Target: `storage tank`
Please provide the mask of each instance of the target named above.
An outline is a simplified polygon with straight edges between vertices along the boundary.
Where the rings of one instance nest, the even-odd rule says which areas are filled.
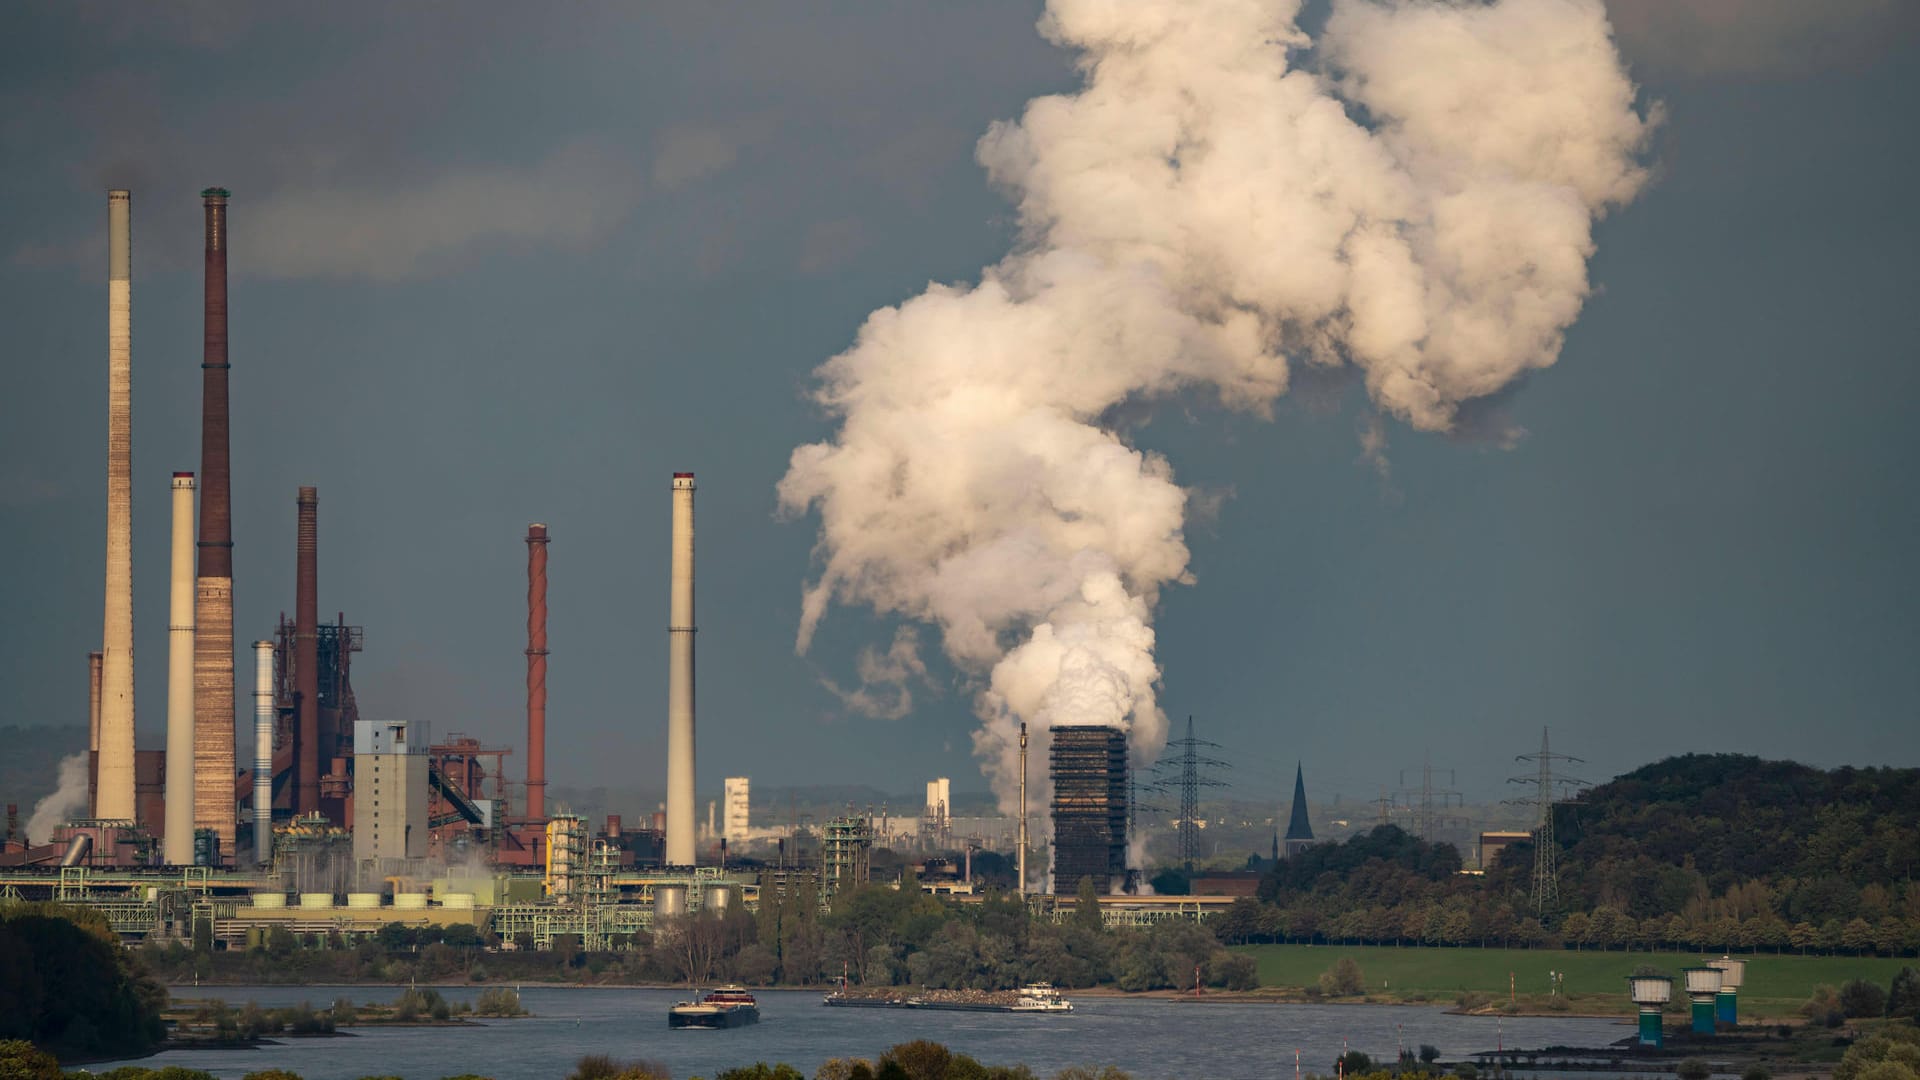
[[[351,892],[346,895],[346,908],[358,910],[379,908],[381,897],[380,893],[364,892]]]
[[[1721,986],[1716,998],[1716,1018],[1719,1023],[1737,1026],[1737,993],[1744,980],[1744,970],[1746,961],[1724,956],[1717,960],[1709,961],[1708,966],[1721,971]]]
[[[424,892],[399,892],[394,895],[394,908],[402,910],[424,910],[427,906],[428,894]]]
[[[334,905],[334,898],[332,893],[300,893],[298,899],[299,908],[304,910],[325,909],[331,909]]]
[[[286,905],[286,896],[282,893],[254,893],[251,897],[253,908],[258,909],[284,909]]]
[[[447,892],[442,899],[442,906],[449,909],[470,910],[475,907],[476,899],[475,894],[470,892]]]
[[[705,889],[702,908],[718,914],[724,914],[732,907],[733,886],[729,884],[710,884]]]
[[[677,916],[686,914],[688,905],[688,887],[681,884],[655,885],[653,892],[653,913],[656,919]]]
[[[1722,986],[1722,972],[1715,967],[1691,967],[1683,971],[1691,1006],[1692,1031],[1697,1034],[1712,1035],[1716,1029],[1715,1005]]]
[[[1672,980],[1669,976],[1629,976],[1631,998],[1639,1008],[1639,1039],[1642,1045],[1658,1047],[1663,1046],[1663,1033],[1662,1014],[1672,995]]]

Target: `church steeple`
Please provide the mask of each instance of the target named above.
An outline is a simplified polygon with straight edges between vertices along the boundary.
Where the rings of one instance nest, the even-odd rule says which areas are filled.
[[[1291,856],[1299,849],[1313,842],[1314,838],[1309,819],[1309,811],[1304,788],[1303,765],[1296,763],[1296,781],[1288,827],[1285,835],[1287,854]]]

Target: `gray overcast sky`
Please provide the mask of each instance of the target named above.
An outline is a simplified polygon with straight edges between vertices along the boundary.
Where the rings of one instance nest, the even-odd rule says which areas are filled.
[[[519,747],[523,725],[524,525],[545,520],[553,530],[549,770],[554,784],[653,787],[663,782],[668,474],[699,473],[700,787],[743,773],[762,785],[856,781],[903,792],[935,774],[984,790],[970,751],[972,687],[941,661],[902,720],[854,716],[821,681],[854,684],[858,649],[891,639],[890,623],[836,608],[807,657],[792,651],[815,526],[775,518],[773,489],[793,447],[830,431],[805,394],[815,365],[848,346],[866,313],[938,281],[970,280],[1010,247],[1016,222],[971,155],[986,125],[1076,81],[1070,59],[1035,34],[1036,3],[687,5],[12,5],[0,18],[0,364],[0,535],[6,536],[0,723],[85,724],[85,654],[100,638],[105,386],[104,190],[133,188],[137,687],[142,746],[159,746],[165,696],[166,476],[198,465],[201,187],[231,188],[236,637],[250,642],[292,607],[295,486],[320,487],[321,606],[367,628],[355,681],[364,715],[416,717]],[[1509,449],[1389,428],[1390,483],[1359,459],[1360,390],[1337,383],[1295,392],[1269,422],[1187,401],[1160,402],[1134,434],[1220,505],[1188,530],[1195,582],[1166,594],[1158,623],[1166,709],[1198,716],[1248,794],[1279,793],[1298,756],[1317,795],[1371,796],[1430,751],[1473,799],[1495,797],[1544,724],[1596,781],[1672,752],[1735,750],[1829,764],[1920,764],[1920,582],[1915,427],[1913,117],[1920,114],[1920,10],[1898,0],[1618,0],[1610,10],[1635,79],[1664,112],[1649,190],[1599,226],[1594,295],[1557,363],[1505,403],[1528,436]]]

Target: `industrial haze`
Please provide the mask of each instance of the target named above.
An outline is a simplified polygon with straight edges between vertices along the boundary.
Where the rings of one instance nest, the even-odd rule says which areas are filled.
[[[197,436],[214,330],[203,323],[202,186],[232,187],[232,574],[200,573],[232,590],[212,711],[229,717],[253,689],[243,650],[295,611],[296,489],[324,489],[317,613],[366,627],[354,677],[364,717],[414,719],[515,747],[511,776],[524,769],[525,525],[552,524],[548,805],[609,787],[608,811],[642,813],[665,796],[669,472],[700,474],[700,804],[737,773],[771,796],[797,781],[895,788],[940,775],[978,793],[974,711],[997,651],[945,658],[949,635],[843,608],[794,656],[818,522],[774,520],[790,449],[841,438],[840,420],[805,401],[811,371],[850,346],[867,315],[940,282],[967,283],[1037,233],[973,159],[976,138],[1038,95],[1076,89],[1071,55],[1036,36],[1032,4],[903,5],[857,16],[768,6],[757,20],[688,14],[475,19],[457,31],[402,10],[369,42],[351,8],[102,24],[87,7],[32,10],[0,41],[1,195],[34,211],[0,220],[0,315],[11,341],[0,414],[0,522],[19,566],[0,588],[16,628],[0,658],[9,724],[52,725],[86,746],[88,651],[102,648],[104,190],[134,189],[133,637],[142,749],[165,741],[169,473],[205,469]],[[1157,578],[1152,709],[1190,714],[1237,759],[1236,790],[1284,799],[1298,758],[1317,798],[1369,799],[1430,746],[1473,800],[1492,800],[1544,723],[1601,778],[1668,752],[1726,748],[1819,762],[1909,762],[1920,572],[1908,555],[1920,518],[1905,470],[1920,448],[1899,406],[1920,391],[1899,313],[1916,282],[1900,239],[1920,227],[1885,138],[1917,104],[1912,18],[1842,4],[1832,47],[1780,61],[1777,41],[1703,51],[1696,65],[1648,37],[1644,5],[1614,5],[1621,50],[1640,93],[1610,114],[1664,118],[1642,161],[1659,179],[1597,228],[1592,297],[1548,371],[1519,377],[1449,438],[1383,423],[1356,379],[1304,366],[1272,419],[1221,409],[1206,390],[1095,403],[1101,437],[1172,461],[1183,489],[1182,555]],[[979,153],[1015,196],[1036,196],[1002,130]],[[205,748],[224,770],[253,746],[229,730]],[[49,769],[6,795],[29,804],[53,784]],[[1446,427],[1376,391],[1379,410]],[[121,108],[120,77],[139,83],[141,108]],[[847,597],[924,616],[912,602]]]

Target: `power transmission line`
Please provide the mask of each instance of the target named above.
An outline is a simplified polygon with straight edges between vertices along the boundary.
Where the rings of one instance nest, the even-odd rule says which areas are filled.
[[[1217,743],[1196,739],[1193,718],[1188,716],[1186,738],[1169,741],[1168,748],[1178,752],[1161,760],[1152,789],[1164,792],[1175,783],[1179,785],[1180,807],[1178,826],[1179,855],[1185,869],[1190,874],[1199,849],[1199,790],[1204,787],[1226,787],[1228,783],[1212,775],[1212,770],[1231,768],[1226,761],[1202,755],[1201,748],[1222,749]]]
[[[1415,833],[1421,841],[1432,842],[1436,824],[1460,824],[1465,820],[1457,816],[1439,814],[1443,809],[1465,805],[1463,793],[1451,788],[1435,788],[1433,775],[1437,772],[1446,772],[1449,786],[1457,782],[1453,769],[1437,769],[1432,765],[1430,749],[1425,754],[1421,771],[1421,786],[1416,790],[1406,784],[1406,770],[1400,770],[1400,792],[1406,799],[1414,817]],[[1416,805],[1412,800],[1417,791],[1419,801]]]
[[[1517,755],[1516,761],[1536,763],[1536,774],[1511,777],[1508,782],[1534,786],[1530,796],[1506,801],[1511,803],[1536,806],[1538,810],[1535,828],[1535,854],[1531,898],[1536,914],[1544,920],[1559,906],[1556,841],[1554,835],[1553,807],[1556,801],[1555,784],[1570,790],[1589,785],[1587,781],[1563,774],[1555,775],[1554,762],[1581,764],[1583,759],[1552,752],[1549,745],[1547,728],[1543,727],[1542,744],[1538,754]]]

